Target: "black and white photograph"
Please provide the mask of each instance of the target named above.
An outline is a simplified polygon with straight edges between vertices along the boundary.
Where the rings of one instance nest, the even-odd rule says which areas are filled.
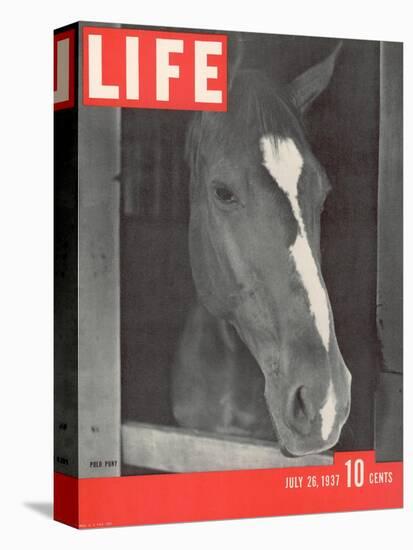
[[[345,40],[228,32],[228,111],[216,112],[79,106],[77,111],[56,111],[56,337],[56,463],[59,471],[93,476],[265,468],[332,463],[332,450],[375,450],[378,461],[402,460],[402,144],[402,44],[375,41]],[[74,134],[67,129],[74,118]]]

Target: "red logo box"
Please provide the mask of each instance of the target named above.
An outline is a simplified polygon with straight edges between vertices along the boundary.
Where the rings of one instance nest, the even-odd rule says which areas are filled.
[[[227,111],[227,37],[223,35],[91,27],[84,27],[83,32],[83,105],[164,109]]]

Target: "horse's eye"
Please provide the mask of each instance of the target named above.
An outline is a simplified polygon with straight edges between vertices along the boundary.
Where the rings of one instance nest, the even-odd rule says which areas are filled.
[[[223,185],[219,185],[215,187],[215,194],[219,200],[227,204],[236,202],[237,200],[235,196],[230,189]]]

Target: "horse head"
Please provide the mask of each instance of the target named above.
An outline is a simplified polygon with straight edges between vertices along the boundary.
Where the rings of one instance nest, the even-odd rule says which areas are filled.
[[[283,88],[277,88],[255,71],[239,71],[231,83],[229,108],[227,113],[198,112],[188,133],[187,154],[191,170],[189,245],[193,276],[199,299],[211,314],[231,324],[259,364],[265,379],[265,399],[281,445],[290,454],[301,455],[325,450],[335,445],[349,413],[351,377],[340,352],[335,333],[333,314],[321,268],[320,245],[320,215],[330,186],[326,173],[311,151],[302,126],[301,115],[328,84],[333,71],[337,51]]]

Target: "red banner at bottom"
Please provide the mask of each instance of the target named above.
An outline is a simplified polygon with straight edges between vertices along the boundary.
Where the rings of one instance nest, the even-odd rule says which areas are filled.
[[[365,452],[335,453],[333,465],[308,467],[197,473],[149,475],[109,478],[78,479],[55,472],[55,485],[54,516],[56,520],[80,528],[86,528],[240,518],[392,508],[403,507],[403,462],[376,463],[374,450]]]

